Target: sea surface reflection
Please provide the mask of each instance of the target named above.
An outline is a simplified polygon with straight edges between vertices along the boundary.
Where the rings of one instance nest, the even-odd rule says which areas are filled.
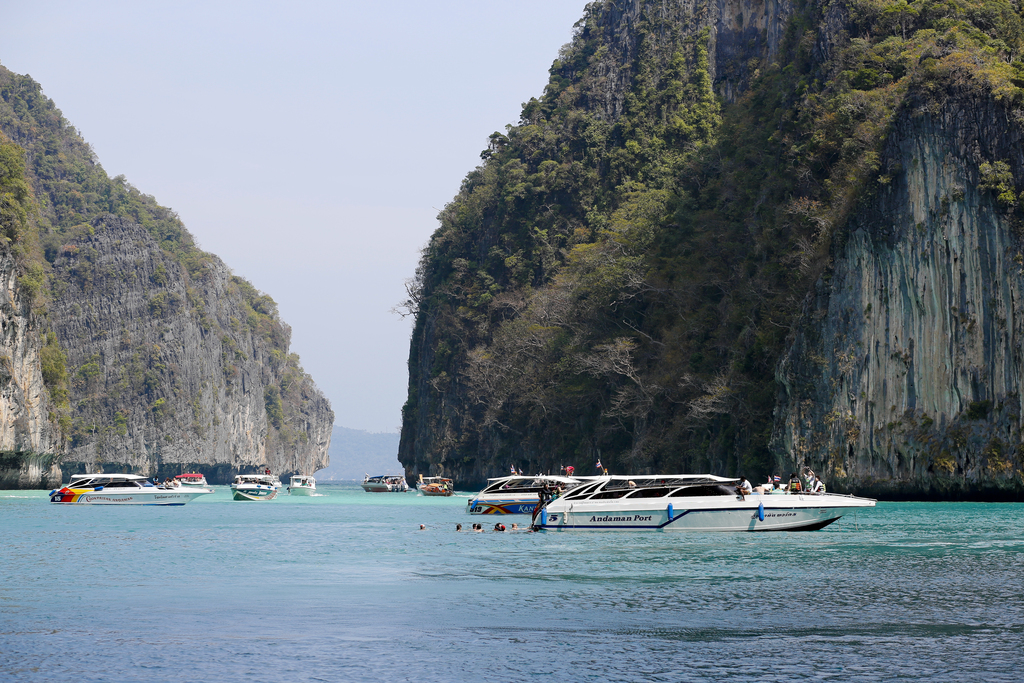
[[[465,515],[465,497],[424,498],[414,494],[365,494],[355,485],[326,485],[321,496],[254,503],[232,502],[226,490],[178,508],[83,507],[50,505],[44,492],[0,492],[0,576],[0,680],[158,681],[255,679],[261,681],[490,681],[526,679],[559,681],[838,680],[1017,681],[1024,661],[1024,504],[880,503],[819,532],[762,534],[611,533],[455,533],[455,524],[494,520]]]

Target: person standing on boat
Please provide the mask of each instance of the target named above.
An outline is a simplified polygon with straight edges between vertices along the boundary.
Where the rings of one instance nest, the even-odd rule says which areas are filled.
[[[816,480],[816,475],[810,467],[805,466],[803,470],[803,490],[807,491],[811,491],[815,478]]]
[[[794,471],[790,476],[787,488],[790,493],[799,493],[802,489],[799,477]]]
[[[551,498],[551,492],[546,483],[538,492],[538,502],[533,511],[532,516],[531,524],[535,524],[537,518],[547,503]]]

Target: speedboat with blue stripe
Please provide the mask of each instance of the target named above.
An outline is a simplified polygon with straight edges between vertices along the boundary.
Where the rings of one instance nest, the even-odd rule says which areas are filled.
[[[547,499],[561,495],[577,486],[583,481],[579,478],[556,475],[514,475],[489,479],[487,486],[468,500],[467,512],[471,514],[532,514],[537,505],[543,492]]]
[[[836,521],[851,509],[875,506],[876,500],[848,495],[825,493],[818,494],[781,492],[740,494],[737,486],[740,480],[710,475],[607,475],[593,478],[560,497],[544,504],[534,518],[534,528],[538,530],[654,530],[677,531],[789,531],[820,529]]]

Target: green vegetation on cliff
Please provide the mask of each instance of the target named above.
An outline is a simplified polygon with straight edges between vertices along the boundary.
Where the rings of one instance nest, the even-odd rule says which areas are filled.
[[[473,480],[504,471],[510,462],[530,470],[556,470],[561,463],[585,468],[598,459],[616,471],[672,470],[762,475],[783,465],[768,448],[778,387],[774,373],[804,297],[828,271],[832,249],[853,209],[890,181],[894,169],[883,167],[882,149],[896,115],[914,108],[938,107],[946,98],[980,95],[1015,109],[1022,102],[1024,29],[1020,7],[1006,0],[918,1],[853,0],[796,4],[777,55],[750,58],[748,88],[733,104],[717,100],[711,83],[708,28],[683,10],[636,0],[637,11],[627,31],[616,3],[593,2],[553,66],[544,95],[525,104],[519,124],[492,135],[481,166],[467,176],[457,197],[439,215],[440,226],[425,250],[409,303],[417,314],[410,357],[410,391],[404,414],[401,459],[413,472],[442,470]],[[1008,211],[1020,212],[1019,183],[994,159],[984,180]]]

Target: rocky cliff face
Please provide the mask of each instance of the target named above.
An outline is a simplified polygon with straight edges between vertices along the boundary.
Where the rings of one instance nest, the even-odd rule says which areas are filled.
[[[652,163],[668,141],[690,151],[706,142],[717,119],[718,98],[734,101],[757,71],[775,60],[792,5],[785,1],[723,0],[719,2],[630,0],[589,4],[572,43],[561,51],[543,98],[526,104],[519,126],[492,137],[485,165],[470,175],[460,197],[439,216],[442,223],[421,268],[425,284],[411,346],[409,399],[404,410],[400,459],[411,476],[445,474],[470,484],[505,471],[511,461],[524,468],[557,469],[557,458],[599,459],[602,447],[629,451],[634,462],[652,463],[646,452],[650,419],[633,405],[628,415],[607,416],[631,387],[621,387],[620,398],[588,394],[591,378],[551,399],[540,396],[558,380],[543,380],[549,369],[536,372],[536,390],[527,381],[499,380],[519,387],[497,390],[506,397],[482,396],[480,362],[474,381],[470,358],[498,357],[501,351],[482,349],[503,334],[497,328],[529,308],[530,291],[549,285],[575,243],[597,237],[615,207],[631,192],[660,187],[677,172],[666,169],[680,157]],[[575,359],[546,360],[552,374],[581,367]],[[606,372],[629,385],[632,369],[627,358],[627,370]],[[503,150],[517,146],[523,151],[520,159],[506,160]],[[615,346],[588,339],[598,356]],[[558,314],[557,324],[574,332],[582,328]],[[654,172],[642,167],[661,163],[667,167]],[[506,370],[518,361],[497,362]],[[637,400],[653,404],[650,393]],[[633,433],[607,437],[616,430]]]
[[[0,488],[26,488],[41,482],[45,485],[60,480],[60,471],[56,463],[58,429],[50,418],[49,398],[44,384],[40,360],[41,337],[39,333],[37,317],[33,315],[17,282],[17,264],[11,251],[3,248],[0,252],[0,367]]]
[[[754,71],[776,58],[793,4],[788,0],[718,0],[712,3],[701,0],[677,0],[666,2],[652,2],[648,0],[627,0],[623,2],[595,3],[594,11],[577,28],[583,28],[589,19],[592,30],[600,33],[602,46],[589,64],[591,72],[580,86],[592,92],[591,107],[607,121],[614,121],[623,113],[627,97],[634,86],[639,62],[646,53],[657,52],[659,48],[682,39],[691,41],[706,31],[711,58],[708,70],[717,92],[727,101],[732,102],[744,91]],[[672,54],[663,52],[659,70],[665,68]]]
[[[443,472],[471,482],[507,471],[509,463],[534,472],[601,460],[618,472],[702,471],[755,477],[811,465],[834,488],[891,496],[1018,498],[1024,494],[1021,383],[1024,169],[1020,142],[1024,96],[1024,15],[1010,0],[964,0],[954,6],[845,0],[813,2],[626,2],[591,3],[572,43],[561,51],[544,96],[525,105],[520,123],[490,137],[492,144],[445,212],[421,264],[400,458],[412,475]]]
[[[213,481],[224,483],[236,472],[269,468],[276,473],[311,472],[326,466],[333,414],[325,397],[274,348],[287,347],[287,327],[268,321],[270,328],[250,323],[242,305],[244,283],[233,277],[221,261],[212,259],[202,279],[191,279],[180,264],[161,251],[150,234],[130,221],[109,215],[97,221],[91,232],[64,244],[53,262],[53,277],[60,291],[50,306],[52,326],[68,355],[77,428],[61,460],[65,472],[123,469],[164,477],[199,467]],[[272,390],[284,395],[281,423],[275,426],[268,408]]]
[[[777,413],[774,445],[784,467],[809,465],[839,486],[891,497],[1011,497],[1021,490],[1024,362],[1024,266],[1019,219],[1011,214],[1017,198],[998,195],[1024,174],[1020,119],[1013,108],[988,97],[963,94],[938,107],[915,102],[900,115],[886,147],[882,181],[852,219],[834,253],[834,269],[809,301],[791,349],[780,365],[779,380],[785,389]]]
[[[279,319],[275,301],[232,273],[217,257],[200,251],[176,215],[119,178],[108,178],[88,146],[31,79],[0,69],[0,143],[7,144],[0,180],[16,189],[32,210],[10,211],[5,193],[0,258],[0,486],[50,487],[67,474],[86,471],[121,471],[164,477],[190,470],[203,471],[212,483],[225,483],[236,473],[270,469],[277,474],[308,473],[326,466],[334,416],[328,402],[289,351],[290,328]]]
[[[755,70],[765,67],[777,57],[787,24],[793,10],[790,0],[719,0],[711,6],[712,25],[714,29],[711,50],[715,57],[711,74],[720,95],[728,102],[734,102],[746,89]]]

